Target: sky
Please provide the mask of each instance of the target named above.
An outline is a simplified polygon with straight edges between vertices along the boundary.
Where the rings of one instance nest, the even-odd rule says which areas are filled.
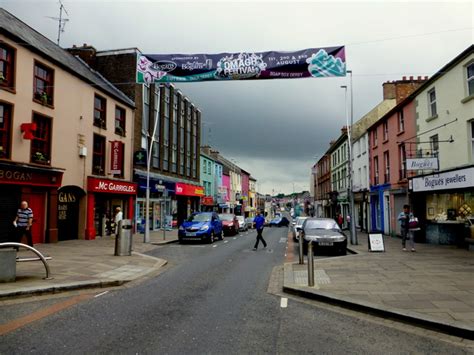
[[[100,50],[137,47],[144,53],[211,53],[250,51],[290,51],[302,49],[346,45],[347,69],[353,71],[353,117],[354,123],[382,100],[382,83],[408,76],[431,75],[473,43],[473,6],[471,1],[432,2],[428,1],[315,2],[231,1],[204,2],[200,1],[100,1],[64,0],[68,21],[61,37],[61,46],[65,48],[86,43]],[[177,85],[202,111],[202,144],[209,144],[257,178],[258,191],[265,193],[288,193],[309,190],[311,168],[329,147],[329,142],[339,136],[341,127],[346,124],[345,93],[341,86],[350,84],[349,77],[282,80],[264,80],[191,83]],[[48,17],[59,17],[59,5],[57,0],[1,0],[1,6],[53,41],[57,38],[58,23]]]

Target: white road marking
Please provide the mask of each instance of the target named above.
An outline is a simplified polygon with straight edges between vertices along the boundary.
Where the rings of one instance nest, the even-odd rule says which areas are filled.
[[[218,245],[213,245],[213,249],[214,248],[218,247]]]
[[[281,239],[280,237],[279,243],[286,243],[287,242],[287,238],[283,237]]]
[[[233,240],[236,240],[238,238],[234,237],[233,236]]]
[[[108,293],[110,291],[105,291],[103,292],[98,294],[94,296],[95,298],[99,297]]]
[[[288,304],[288,298],[281,298],[281,302],[280,304],[281,308],[287,308]]]
[[[227,239],[225,242],[224,240],[224,243],[228,243]]]

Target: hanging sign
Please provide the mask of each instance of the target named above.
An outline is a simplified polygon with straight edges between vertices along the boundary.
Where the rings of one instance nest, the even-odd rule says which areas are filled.
[[[384,243],[382,234],[370,234],[368,235],[369,241],[369,251],[373,252],[376,251],[380,251],[384,252],[385,251],[384,247]]]
[[[345,46],[313,48],[290,52],[279,52],[275,51],[263,52],[250,52],[207,54],[150,54],[138,55],[137,62],[137,74],[136,79],[137,83],[182,82],[194,82],[205,81],[267,79],[289,79],[323,77],[337,77],[346,76]]]
[[[438,170],[439,168],[438,162],[438,158],[407,158],[406,161],[406,169],[409,170]]]
[[[110,170],[111,174],[117,175],[121,175],[122,173],[123,161],[123,143],[119,141],[111,141],[111,166]]]

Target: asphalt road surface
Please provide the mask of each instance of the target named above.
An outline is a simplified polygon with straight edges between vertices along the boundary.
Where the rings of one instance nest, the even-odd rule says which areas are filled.
[[[360,354],[402,354],[407,353],[452,354],[470,353],[466,347],[431,336],[424,336],[410,327],[395,327],[371,320],[363,315],[344,313],[291,298],[287,299],[268,292],[269,287],[277,287],[273,271],[285,261],[288,228],[266,228],[264,234],[269,248],[252,251],[256,235],[254,231],[208,245],[168,245],[155,249],[151,254],[169,260],[169,266],[161,274],[129,287],[123,287],[95,297],[89,297],[0,337],[0,354],[38,353],[43,354],[93,354],[97,353],[130,354],[302,354],[306,353],[329,354],[353,353]],[[55,302],[53,298],[11,306],[10,312],[21,309],[24,314]]]

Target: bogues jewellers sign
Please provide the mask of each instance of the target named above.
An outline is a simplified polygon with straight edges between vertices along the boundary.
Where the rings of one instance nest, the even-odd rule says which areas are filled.
[[[412,180],[412,187],[414,192],[429,191],[464,188],[470,187],[474,186],[474,168],[469,168],[463,169],[447,172],[420,177],[414,178]]]
[[[439,169],[438,160],[437,158],[421,158],[415,159],[417,158],[409,159],[406,159],[406,169],[409,170],[437,170]]]

